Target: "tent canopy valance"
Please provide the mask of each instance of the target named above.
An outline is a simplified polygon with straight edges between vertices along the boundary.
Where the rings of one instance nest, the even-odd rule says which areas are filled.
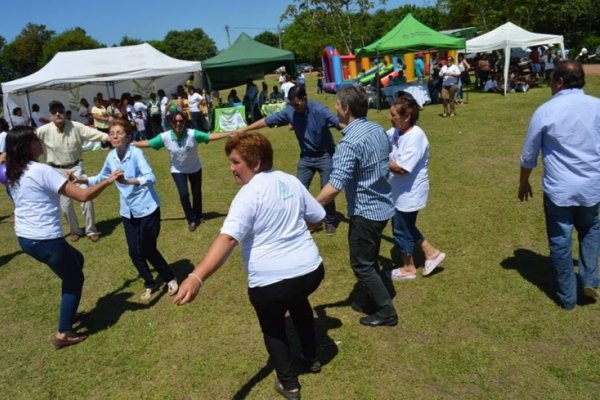
[[[220,90],[235,87],[245,83],[249,79],[253,80],[262,79],[264,75],[282,66],[290,73],[294,73],[295,61],[294,54],[289,51],[275,48],[256,41],[243,32],[232,45],[214,57],[203,61],[203,69],[211,89]]]
[[[381,38],[366,47],[356,49],[355,54],[358,56],[376,56],[394,53],[407,53],[437,49],[445,50],[452,49],[463,49],[465,46],[465,40],[440,33],[428,27],[419,21],[409,12],[394,28]]]

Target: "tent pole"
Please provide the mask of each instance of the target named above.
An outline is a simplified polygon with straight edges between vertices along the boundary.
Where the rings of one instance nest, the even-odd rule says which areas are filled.
[[[29,117],[30,121],[28,121],[29,124],[32,119],[31,116],[32,116],[32,112],[30,100],[29,96],[29,92],[28,90],[25,92],[26,96],[26,102],[27,108],[29,112]]]

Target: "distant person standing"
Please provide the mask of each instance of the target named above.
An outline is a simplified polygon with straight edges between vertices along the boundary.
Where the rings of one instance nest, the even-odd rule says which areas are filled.
[[[532,194],[529,177],[533,168],[537,166],[538,156],[541,150],[543,165],[543,198],[551,265],[554,269],[559,304],[566,309],[574,309],[578,300],[578,280],[583,288],[583,296],[600,300],[598,268],[598,256],[600,245],[600,222],[598,217],[600,195],[600,99],[584,94],[585,77],[583,67],[578,61],[566,60],[557,63],[551,81],[552,98],[537,109],[531,119],[520,160],[521,168],[518,198],[526,201]],[[573,270],[572,245],[573,227],[577,231],[579,244],[578,274]]]
[[[381,277],[378,259],[383,229],[394,214],[392,191],[389,179],[389,155],[391,148],[387,134],[381,126],[366,119],[368,108],[368,98],[364,89],[356,86],[345,86],[340,89],[336,103],[336,109],[340,123],[345,125],[342,138],[333,159],[333,169],[329,181],[322,189],[316,199],[323,205],[329,204],[344,189],[348,206],[349,229],[348,238],[350,264],[362,290],[364,299],[353,302],[353,308],[367,314],[359,320],[361,324],[369,326],[395,326],[398,322],[398,317],[390,295]]]
[[[101,131],[92,128],[75,121],[65,120],[65,106],[60,102],[55,100],[49,103],[49,110],[51,122],[41,127],[37,128],[36,132],[42,143],[46,157],[46,163],[56,169],[62,174],[66,172],[78,177],[85,175],[82,158],[84,141],[106,142],[108,135]],[[70,226],[70,241],[77,241],[84,234],[80,228],[71,198],[61,195],[61,208]],[[82,205],[85,222],[85,233],[93,243],[99,240],[99,233],[95,225],[95,216],[94,207],[92,201],[85,201]]]
[[[419,53],[415,55],[414,63],[415,77],[418,82],[422,82],[424,81],[425,71],[425,67],[423,59],[423,53]]]
[[[441,93],[443,105],[443,117],[449,116],[454,118],[455,114],[456,94],[458,90],[458,85],[461,73],[458,67],[454,63],[453,57],[447,57],[447,64],[442,67],[440,71],[440,75],[442,79],[442,89]]]
[[[37,104],[33,104],[32,107],[32,118],[33,122],[35,125],[35,127],[39,127],[45,124],[50,122],[50,120],[45,116],[40,113],[40,106]]]
[[[324,76],[322,71],[320,69],[317,73],[317,94],[321,94],[323,91],[323,84]]]
[[[292,81],[290,76],[286,74],[285,77],[285,81],[281,86],[281,90],[283,93],[284,98],[287,102],[288,97],[288,93],[291,88],[295,86],[295,85]]]
[[[108,112],[103,103],[102,97],[97,97],[93,100],[95,104],[91,111],[93,120],[94,127],[99,131],[107,133],[109,126],[109,120],[110,118]]]

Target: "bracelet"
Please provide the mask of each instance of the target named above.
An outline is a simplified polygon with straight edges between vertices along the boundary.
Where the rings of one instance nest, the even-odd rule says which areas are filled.
[[[204,284],[202,279],[196,274],[192,272],[188,274],[188,277],[192,277],[196,279],[200,284],[202,287],[203,285]]]

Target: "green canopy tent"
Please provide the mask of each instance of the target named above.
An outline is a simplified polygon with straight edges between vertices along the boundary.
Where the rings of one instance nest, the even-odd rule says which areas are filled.
[[[358,56],[376,56],[400,52],[407,53],[431,50],[434,49],[446,50],[451,49],[465,49],[465,39],[453,37],[440,33],[428,27],[419,21],[409,12],[403,20],[384,36],[366,47],[356,49],[355,54]]]
[[[463,49],[466,47],[464,38],[456,38],[438,32],[428,27],[419,21],[409,12],[394,28],[381,38],[369,45],[355,50],[356,56],[363,57],[377,57],[388,54],[409,53],[423,51],[429,51],[435,49],[443,50],[456,49]],[[376,79],[377,85],[376,91],[379,93],[379,79]],[[377,109],[380,109],[379,96],[377,96]]]
[[[282,66],[288,71],[293,73],[295,65],[295,58],[292,52],[275,48],[256,41],[243,32],[232,45],[214,57],[202,61],[203,71],[207,79],[208,85],[211,90],[220,90],[235,87],[245,83],[249,79],[253,80],[262,79],[266,73],[273,71]]]

